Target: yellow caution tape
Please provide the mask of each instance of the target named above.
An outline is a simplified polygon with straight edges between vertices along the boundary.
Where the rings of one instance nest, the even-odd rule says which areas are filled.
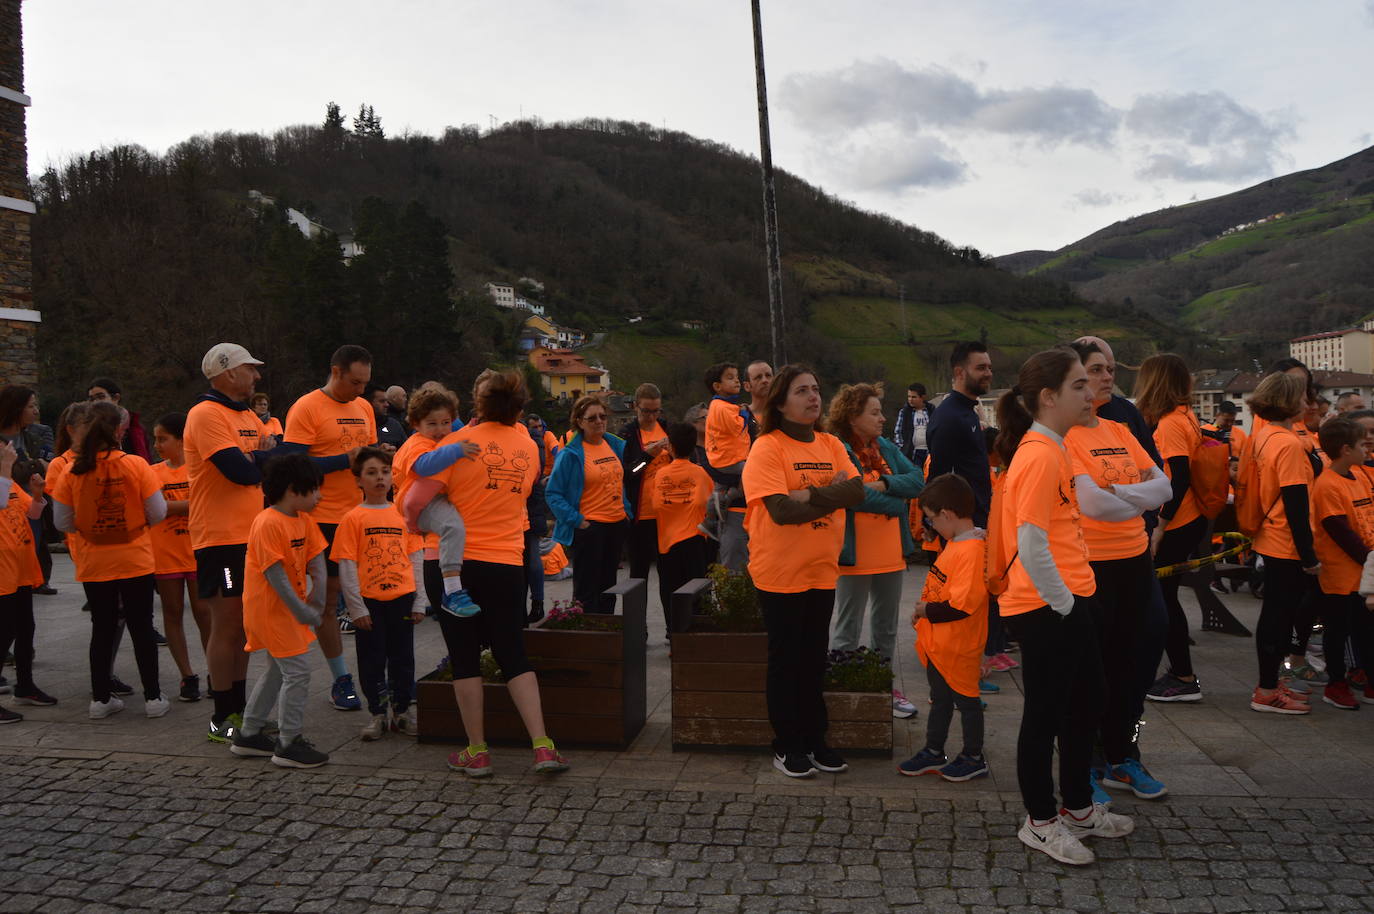
[[[1216,563],[1228,558],[1238,555],[1248,549],[1252,542],[1250,538],[1238,532],[1225,532],[1217,535],[1222,539],[1223,544],[1235,544],[1220,552],[1174,564],[1160,567],[1155,570],[1157,576],[1161,578],[1185,573],[1199,569],[1207,564]]]

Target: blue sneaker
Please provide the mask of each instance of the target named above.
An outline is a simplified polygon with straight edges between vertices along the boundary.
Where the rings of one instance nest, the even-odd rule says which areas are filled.
[[[979,692],[982,694],[995,694],[1000,692],[1000,686],[985,680],[979,680]]]
[[[947,758],[943,752],[938,752],[929,748],[923,748],[919,753],[898,765],[898,771],[902,774],[908,776],[917,776],[939,772],[948,762]]]
[[[1123,763],[1109,767],[1102,782],[1106,786],[1133,792],[1136,797],[1144,799],[1155,799],[1167,794],[1167,787],[1151,776],[1138,759],[1127,758]]]
[[[985,757],[961,754],[953,761],[938,770],[940,777],[947,781],[954,782],[961,782],[988,775],[989,771]]]
[[[460,589],[451,593],[446,593],[442,599],[441,608],[446,612],[458,618],[466,618],[474,616],[481,612],[481,608],[474,603],[465,589]]]
[[[360,710],[362,705],[354,687],[352,674],[344,674],[336,679],[331,688],[331,706],[338,710],[349,711]]]
[[[1106,806],[1112,802],[1112,797],[1103,789],[1102,782],[1105,773],[1102,769],[1096,768],[1092,768],[1090,774],[1092,790],[1092,803]]]

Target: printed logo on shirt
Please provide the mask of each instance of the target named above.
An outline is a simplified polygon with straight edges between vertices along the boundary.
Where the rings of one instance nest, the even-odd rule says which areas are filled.
[[[259,434],[258,429],[239,428],[237,431],[239,438],[250,438],[254,439],[258,438]]]
[[[1114,447],[1101,448],[1091,449],[1089,453],[1094,457],[1125,456],[1129,453],[1126,448]]]
[[[696,481],[689,478],[676,483],[670,479],[666,479],[660,476],[657,480],[660,497],[664,505],[683,504],[690,503],[696,488]]]
[[[504,451],[494,440],[487,444],[481,459],[486,468],[487,478],[486,489],[496,490],[506,486],[513,492],[521,492],[523,485],[526,471],[531,464],[533,454],[523,448],[516,449],[508,461]]]
[[[162,492],[165,494],[174,492],[189,491],[189,482],[183,481],[181,482],[173,482],[165,483],[162,487]]]
[[[303,537],[299,538],[292,538],[290,541],[290,547],[293,549],[304,549],[307,540]]]

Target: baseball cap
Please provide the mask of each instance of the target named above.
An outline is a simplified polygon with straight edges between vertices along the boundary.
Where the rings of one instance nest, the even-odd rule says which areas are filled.
[[[260,365],[265,363],[254,358],[245,347],[238,344],[221,342],[215,345],[208,350],[202,361],[202,371],[207,379],[211,379],[226,371],[245,364]]]

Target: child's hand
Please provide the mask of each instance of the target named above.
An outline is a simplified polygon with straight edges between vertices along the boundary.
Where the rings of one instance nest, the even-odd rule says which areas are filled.
[[[38,473],[33,473],[30,478],[26,487],[31,497],[36,498],[42,497],[45,492],[45,480],[44,476]]]
[[[411,623],[416,624],[422,623],[426,617],[426,613],[418,611],[415,611],[410,614]]]
[[[357,628],[366,631],[371,631],[373,626],[370,615],[365,615],[353,620],[353,625]]]
[[[911,622],[913,626],[920,619],[925,617],[925,613],[926,605],[924,601],[917,601],[913,608],[911,618]]]
[[[479,456],[481,452],[481,446],[473,441],[467,440],[460,443],[465,457],[471,458],[475,458]]]
[[[1365,597],[1365,603],[1366,609],[1370,610],[1374,610],[1374,595]]]
[[[18,458],[18,454],[13,445],[8,442],[4,442],[0,447],[0,475],[9,476],[11,470]]]

